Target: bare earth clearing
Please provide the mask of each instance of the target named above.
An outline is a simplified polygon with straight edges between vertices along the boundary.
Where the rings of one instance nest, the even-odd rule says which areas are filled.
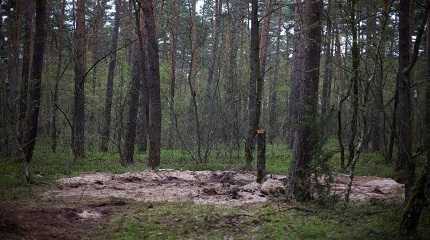
[[[256,176],[247,172],[219,171],[188,171],[162,170],[156,172],[148,171],[133,173],[116,174],[101,173],[83,174],[77,177],[59,179],[58,184],[58,189],[45,193],[46,198],[76,199],[113,197],[148,202],[193,202],[199,204],[211,204],[233,206],[266,202],[285,191],[286,176],[278,175],[269,175],[267,180],[262,184],[256,183]],[[354,179],[350,200],[358,202],[378,200],[389,201],[400,201],[405,187],[391,179],[375,177],[358,177]],[[342,175],[336,177],[332,187],[332,192],[342,198],[346,191],[349,181],[349,177]]]
[[[56,188],[41,193],[41,199],[31,203],[15,204],[0,204],[0,239],[80,239],[84,236],[92,240],[91,234],[96,234],[100,226],[107,226],[111,218],[117,214],[126,212],[130,202],[142,202],[150,208],[153,202],[192,202],[198,204],[220,205],[228,207],[244,206],[267,202],[275,198],[285,191],[284,183],[287,178],[281,175],[270,175],[262,185],[255,183],[256,178],[252,173],[227,171],[188,171],[162,170],[157,172],[149,171],[119,174],[99,173],[83,174],[77,177],[58,179]],[[371,201],[396,201],[401,200],[405,187],[391,179],[387,179],[375,177],[356,177],[352,187],[351,200],[356,202]],[[342,197],[346,190],[349,180],[348,176],[337,176],[332,188],[333,192]]]

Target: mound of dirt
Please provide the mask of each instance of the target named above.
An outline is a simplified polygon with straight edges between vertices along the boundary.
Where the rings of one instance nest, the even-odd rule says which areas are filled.
[[[66,200],[73,200],[87,198],[106,198],[110,197],[148,202],[192,202],[200,204],[210,204],[236,206],[255,203],[262,203],[285,192],[285,183],[288,177],[280,175],[270,175],[262,185],[255,182],[256,178],[254,174],[247,172],[219,171],[189,171],[162,170],[158,171],[147,171],[132,173],[117,174],[101,173],[83,174],[77,177],[58,179],[58,188],[45,193],[45,198],[60,198]],[[390,179],[371,177],[356,177],[352,186],[351,201],[387,200],[400,200],[403,194],[404,186]],[[334,194],[341,196],[346,192],[349,178],[345,176],[337,176],[331,188]]]

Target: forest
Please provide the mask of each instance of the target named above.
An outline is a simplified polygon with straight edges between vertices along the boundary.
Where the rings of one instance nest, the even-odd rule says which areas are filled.
[[[66,239],[388,239],[430,239],[430,0],[0,0],[0,239]]]

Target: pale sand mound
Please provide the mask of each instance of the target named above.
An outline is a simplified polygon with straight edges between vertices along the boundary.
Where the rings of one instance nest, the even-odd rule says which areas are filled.
[[[58,179],[58,189],[45,193],[46,198],[58,198],[72,200],[90,198],[120,198],[151,202],[190,202],[206,204],[215,204],[235,206],[246,204],[267,202],[272,196],[277,196],[285,191],[286,176],[278,175],[269,175],[268,179],[262,184],[255,183],[256,177],[252,173],[227,171],[189,171],[161,170],[156,172],[152,171],[146,171],[134,173],[115,174],[101,173],[83,174],[77,177]],[[385,200],[400,200],[404,190],[404,186],[390,179],[371,177],[356,177],[352,187],[351,200],[356,201]],[[333,184],[333,193],[341,196],[346,190],[349,178],[345,176],[338,176]]]

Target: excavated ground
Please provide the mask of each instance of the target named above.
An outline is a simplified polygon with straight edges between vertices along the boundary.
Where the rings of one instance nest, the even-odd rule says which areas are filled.
[[[255,175],[248,172],[218,171],[189,171],[161,170],[156,172],[150,171],[120,174],[98,173],[83,174],[77,177],[58,179],[56,188],[41,193],[41,199],[37,197],[29,203],[17,204],[0,203],[0,239],[41,239],[45,240],[56,239],[72,240],[77,239],[93,239],[99,228],[105,226],[114,215],[128,210],[130,202],[146,202],[150,208],[154,202],[193,202],[199,204],[208,204],[232,207],[267,202],[285,192],[285,183],[288,177],[280,175],[269,175],[264,184],[257,184]],[[401,201],[405,187],[391,179],[375,177],[356,177],[352,185],[351,200],[356,202],[377,201]],[[336,176],[331,188],[334,194],[343,197],[349,182],[349,176]]]
[[[43,196],[49,199],[57,199],[72,200],[113,198],[128,199],[147,202],[193,202],[199,204],[211,204],[233,206],[265,202],[285,191],[285,183],[288,177],[281,175],[269,175],[263,184],[256,183],[256,178],[254,174],[247,172],[219,171],[192,171],[160,170],[121,174],[95,173],[83,174],[77,177],[58,179],[57,189],[46,192]],[[350,199],[357,202],[378,200],[385,201],[402,201],[404,186],[391,179],[375,177],[357,176],[353,181]],[[333,193],[341,197],[345,194],[349,181],[349,177],[344,175],[336,176],[331,188]]]

